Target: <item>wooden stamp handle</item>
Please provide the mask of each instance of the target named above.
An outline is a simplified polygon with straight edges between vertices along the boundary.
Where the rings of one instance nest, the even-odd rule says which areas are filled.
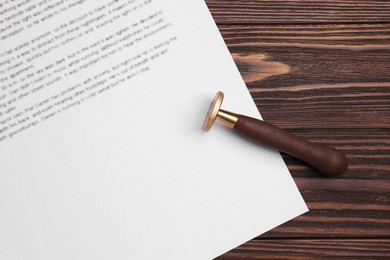
[[[234,129],[246,136],[247,136],[262,144],[264,144],[283,152],[289,154],[302,160],[309,164],[324,174],[330,176],[337,176],[345,172],[348,167],[348,161],[346,157],[343,153],[336,149],[318,144],[312,143],[291,134],[273,125],[266,122],[245,116],[236,114],[238,120],[234,127]]]

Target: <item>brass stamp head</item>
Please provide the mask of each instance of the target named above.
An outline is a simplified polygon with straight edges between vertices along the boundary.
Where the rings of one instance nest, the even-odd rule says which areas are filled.
[[[216,119],[217,120],[230,128],[234,128],[236,124],[238,119],[237,115],[236,115],[232,113],[221,109],[221,107],[223,100],[224,96],[223,92],[219,91],[214,98],[209,109],[204,122],[203,126],[203,130],[205,131],[209,131],[213,125]]]
[[[211,104],[205,119],[204,121],[203,128],[204,131],[209,131],[213,125],[216,119],[221,106],[223,101],[224,96],[223,92],[219,91],[215,96]]]

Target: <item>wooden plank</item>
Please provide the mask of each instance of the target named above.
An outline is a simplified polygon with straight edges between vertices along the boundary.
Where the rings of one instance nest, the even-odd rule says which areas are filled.
[[[221,0],[206,0],[206,1],[218,24],[297,24],[308,23],[312,24],[327,23],[356,23],[379,22],[390,22],[390,2],[386,1],[343,0],[325,1],[318,0],[314,1],[310,0],[295,0],[283,1],[261,0],[250,1],[242,0],[231,1]]]
[[[379,25],[349,26],[341,28],[336,25],[310,26],[268,26],[240,27],[220,26],[221,31],[246,82],[255,100],[265,119],[275,122],[286,128],[300,129],[305,128],[332,129],[346,128],[344,123],[348,121],[348,129],[365,129],[369,128],[382,129],[389,129],[390,114],[390,52],[390,26]],[[381,131],[386,135],[390,131]]]
[[[338,238],[361,238],[372,237],[383,238],[390,237],[390,181],[381,181],[351,179],[309,178],[295,178],[298,186],[310,210],[311,211],[261,236],[262,237],[277,237],[306,238],[310,237],[317,238],[321,237],[326,238],[331,237]]]
[[[363,26],[358,25],[340,26],[336,25],[296,26],[219,26],[220,30],[242,73],[249,87],[255,91],[259,91],[263,88],[269,87],[273,91],[290,86],[302,85],[298,90],[311,91],[314,95],[318,88],[332,88],[332,86],[323,86],[333,84],[342,91],[350,87],[364,88],[368,86],[363,83],[374,83],[374,87],[385,89],[390,81],[390,65],[389,61],[390,49],[390,25],[372,24]],[[292,94],[294,89],[286,89],[287,94]],[[353,86],[349,83],[360,83]],[[255,88],[262,86],[259,90]]]
[[[236,260],[263,259],[298,259],[302,260],[311,259],[351,259],[355,260],[362,259],[390,259],[390,239],[328,239],[320,240],[316,239],[270,240],[263,239],[261,240],[253,240],[239,247],[216,259],[221,260],[225,260],[232,259]]]

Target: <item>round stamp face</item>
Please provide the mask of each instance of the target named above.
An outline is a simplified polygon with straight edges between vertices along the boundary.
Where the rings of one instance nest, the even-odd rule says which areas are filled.
[[[211,104],[205,119],[203,125],[203,130],[205,131],[209,131],[214,123],[216,119],[217,115],[222,103],[224,96],[223,92],[219,91],[215,96]]]

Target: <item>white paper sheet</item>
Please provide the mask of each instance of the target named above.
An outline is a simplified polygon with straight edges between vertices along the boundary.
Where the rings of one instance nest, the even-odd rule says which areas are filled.
[[[211,259],[305,212],[307,208],[278,152],[248,142],[218,124],[208,133],[203,133],[201,127],[212,98],[219,89],[225,92],[224,108],[257,118],[259,114],[204,2],[197,0],[62,1],[4,1],[0,5],[0,259],[40,259]]]

